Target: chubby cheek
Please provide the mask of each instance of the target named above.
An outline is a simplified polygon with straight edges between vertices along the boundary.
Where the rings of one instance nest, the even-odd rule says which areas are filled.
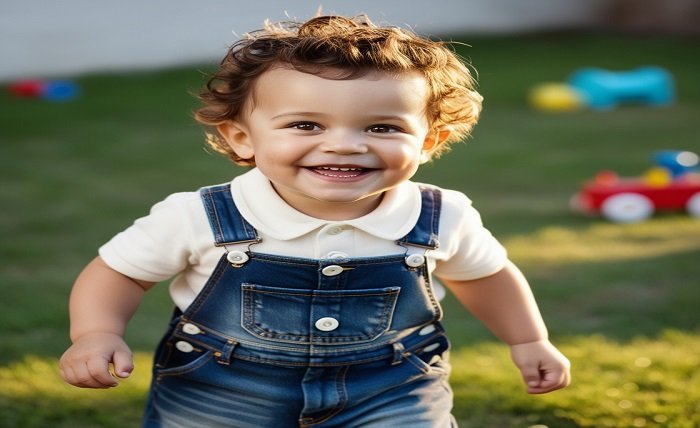
[[[285,150],[284,145],[276,145],[273,147],[264,147],[266,148],[256,150],[256,162],[271,165],[280,166],[292,163],[297,159],[289,150]]]
[[[298,158],[283,151],[275,151],[267,152],[256,154],[256,166],[264,175],[273,180],[283,180],[290,179],[300,172],[296,165]]]
[[[280,157],[272,155],[259,154],[255,156],[255,166],[263,172],[266,176],[274,175],[278,175],[285,165],[285,163]]]
[[[266,163],[278,165],[292,165],[300,160],[308,150],[306,146],[293,140],[283,138],[274,135],[267,138],[265,143],[258,144],[256,148],[256,158],[262,158]],[[274,143],[270,143],[267,141],[274,141]]]
[[[415,172],[420,162],[420,149],[416,149],[413,145],[398,145],[393,147],[389,146],[382,150],[382,154],[380,155],[389,169],[398,170],[403,170],[406,172]]]

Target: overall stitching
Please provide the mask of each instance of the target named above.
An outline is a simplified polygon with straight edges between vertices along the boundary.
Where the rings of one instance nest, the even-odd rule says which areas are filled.
[[[332,370],[326,374],[334,378],[312,380],[322,386],[333,382],[335,390],[334,404],[320,408],[314,416],[300,417],[297,422],[302,427],[313,427],[327,422],[344,411],[355,412],[361,409],[349,405],[355,396],[363,368],[358,368],[352,378],[348,379],[349,368],[364,364],[390,363],[394,357],[394,345],[399,345],[402,350],[399,363],[409,363],[413,370],[389,371],[409,378],[398,378],[393,381],[408,382],[419,373],[430,374],[430,366],[416,355],[428,344],[448,342],[438,321],[443,313],[434,295],[426,265],[415,268],[406,266],[402,254],[373,257],[320,260],[248,252],[249,259],[242,267],[232,268],[224,253],[203,289],[184,313],[175,314],[169,332],[159,346],[154,369],[154,382],[146,412],[158,399],[158,385],[163,378],[191,374],[201,369],[195,380],[211,378],[220,364],[229,366],[235,372],[235,360],[299,370]],[[201,196],[217,246],[249,242],[260,242],[257,232],[239,213],[231,197],[229,184],[201,189]],[[255,308],[279,304],[276,300],[264,302],[255,299],[276,295],[298,297],[300,308],[308,308],[311,322],[325,311],[342,314],[341,327],[338,337],[327,331],[316,332],[311,325],[288,330],[310,334],[291,338],[281,330],[266,330],[266,326],[285,321],[273,316],[272,321],[258,318]],[[422,209],[416,226],[404,237],[396,242],[407,249],[409,245],[429,249],[437,248],[441,196],[438,188],[421,187]],[[342,311],[342,301],[364,298],[376,300],[366,309],[376,326],[352,325],[366,315]],[[301,288],[278,287],[273,279],[269,285],[260,285],[259,280],[248,282],[244,278],[255,278],[269,271],[285,276],[284,272],[295,272],[290,284]],[[181,339],[192,345],[198,356],[178,356],[174,345]],[[334,278],[321,275],[321,268],[338,264],[345,270]],[[387,276],[372,277],[383,272],[395,273],[401,286],[395,287],[384,284]],[[435,331],[422,337],[420,329],[430,324],[436,325]],[[198,327],[198,333],[186,332],[182,329],[188,323]],[[164,409],[179,404],[168,400],[158,403]],[[220,324],[237,321],[228,312],[240,315],[240,325]],[[400,319],[396,321],[397,302],[402,302]],[[169,362],[184,361],[181,366],[168,368]],[[368,278],[363,270],[351,277],[353,269],[366,269]],[[310,289],[294,281],[309,281]],[[416,286],[423,287],[424,294],[411,290]],[[416,316],[424,322],[411,325]],[[223,384],[231,383],[229,378],[220,378]],[[258,335],[246,331],[251,325]],[[221,207],[228,217],[224,218],[217,207]],[[411,299],[422,299],[416,307]],[[410,312],[419,307],[422,315]],[[218,364],[208,365],[215,357]],[[396,387],[405,383],[392,383]]]
[[[343,411],[347,404],[348,396],[346,384],[345,382],[346,376],[350,366],[344,366],[337,371],[335,379],[336,393],[338,397],[336,405],[328,410],[325,415],[317,417],[300,418],[299,422],[300,424],[300,428],[306,428],[326,422],[339,413]]]

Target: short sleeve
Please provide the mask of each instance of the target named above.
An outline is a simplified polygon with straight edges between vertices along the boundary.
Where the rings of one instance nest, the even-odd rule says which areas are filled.
[[[201,205],[197,192],[174,194],[153,206],[148,215],[138,219],[129,227],[116,235],[99,249],[99,254],[108,266],[125,275],[135,279],[157,282],[165,280],[183,271],[190,264],[192,233],[190,224],[191,210]]]
[[[440,248],[436,255],[436,266],[433,272],[438,277],[455,280],[470,280],[482,278],[496,273],[504,267],[507,261],[507,254],[506,250],[483,224],[479,213],[473,206],[471,200],[462,193],[450,190],[443,190],[443,200],[440,224]]]

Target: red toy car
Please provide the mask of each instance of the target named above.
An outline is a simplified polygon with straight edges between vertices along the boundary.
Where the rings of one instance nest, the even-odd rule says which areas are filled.
[[[656,156],[659,166],[650,170],[641,178],[621,179],[614,172],[606,171],[598,173],[594,180],[585,183],[580,191],[571,199],[572,209],[586,214],[601,215],[610,221],[628,223],[641,221],[651,217],[656,211],[672,211],[685,210],[691,216],[700,218],[700,174],[693,171],[698,162],[698,156],[690,152],[663,152]],[[675,162],[681,162],[682,167],[668,165],[670,153],[674,154]]]

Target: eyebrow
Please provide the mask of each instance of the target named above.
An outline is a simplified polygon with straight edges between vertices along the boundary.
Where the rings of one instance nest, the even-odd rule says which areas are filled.
[[[320,112],[301,111],[297,112],[287,112],[276,115],[270,118],[274,120],[284,118],[290,116],[320,116],[324,117],[328,116],[328,114]]]
[[[407,121],[408,121],[406,117],[397,115],[378,115],[376,116],[372,116],[369,118],[373,121],[389,121],[393,120],[406,122]]]
[[[319,117],[326,117],[330,115],[322,112],[302,111],[298,112],[288,112],[279,114],[272,117],[271,119],[275,120],[279,119],[283,119],[287,117],[306,117],[310,116]],[[396,115],[381,115],[371,116],[368,117],[369,121],[375,121],[379,122],[386,121],[400,121],[404,122],[411,121],[406,118],[402,116]]]

